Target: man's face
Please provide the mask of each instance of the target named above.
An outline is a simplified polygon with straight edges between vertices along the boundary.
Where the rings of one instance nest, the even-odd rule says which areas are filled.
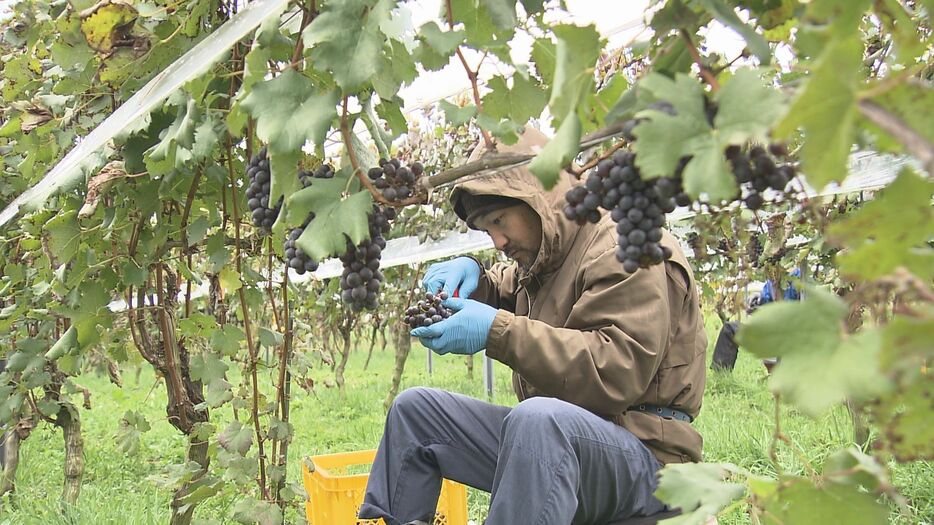
[[[525,269],[530,269],[538,254],[542,239],[542,231],[541,220],[531,207],[523,203],[518,205],[493,211],[474,219],[474,225],[491,236],[495,247],[511,259],[515,260]]]

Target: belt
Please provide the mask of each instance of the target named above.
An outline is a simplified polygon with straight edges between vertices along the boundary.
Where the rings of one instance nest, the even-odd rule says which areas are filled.
[[[690,423],[693,421],[693,418],[684,412],[667,407],[665,407],[649,404],[631,405],[628,410],[633,411],[637,411],[645,413],[654,414],[664,418],[670,418]]]

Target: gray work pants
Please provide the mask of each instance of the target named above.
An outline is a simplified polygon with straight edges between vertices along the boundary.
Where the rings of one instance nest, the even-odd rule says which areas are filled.
[[[384,518],[389,525],[399,525],[415,520],[432,521],[443,477],[492,493],[487,525],[534,525],[597,524],[632,516],[656,514],[665,508],[653,495],[659,463],[643,443],[627,430],[569,403],[554,398],[536,397],[522,402],[512,409],[437,389],[411,388],[399,395],[390,410],[359,514],[359,518]]]

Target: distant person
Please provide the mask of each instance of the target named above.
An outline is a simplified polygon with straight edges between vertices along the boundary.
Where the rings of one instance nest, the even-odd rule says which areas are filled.
[[[384,518],[388,525],[431,523],[443,477],[492,493],[486,525],[591,524],[661,513],[666,507],[652,495],[657,485],[656,473],[664,463],[700,461],[702,438],[690,423],[699,412],[705,384],[706,338],[693,273],[676,240],[665,231],[660,244],[672,253],[666,262],[628,274],[616,257],[617,232],[608,214],[597,224],[580,225],[564,217],[564,194],[572,181],[566,173],[553,190],[547,192],[525,166],[459,183],[452,195],[453,210],[472,228],[488,232],[497,248],[513,260],[485,270],[472,258],[462,257],[430,266],[423,283],[429,292],[460,292],[443,303],[457,312],[443,321],[413,330],[423,345],[440,354],[473,354],[481,350],[510,367],[519,404],[512,408],[437,389],[416,387],[403,392],[390,408],[359,518]],[[517,146],[500,150],[533,154],[548,140],[535,130],[525,133]]]
[[[726,321],[721,328],[716,342],[710,369],[729,372],[733,370],[738,354],[739,345],[734,338],[741,324],[737,321]],[[760,294],[754,294],[747,303],[746,314],[751,316],[760,306],[774,301],[774,284],[771,280],[767,280]],[[792,283],[788,283],[782,294],[783,300],[800,300],[800,294]],[[766,358],[762,360],[769,374],[779,360],[775,358]],[[800,277],[800,270],[796,268],[789,274],[793,277]]]

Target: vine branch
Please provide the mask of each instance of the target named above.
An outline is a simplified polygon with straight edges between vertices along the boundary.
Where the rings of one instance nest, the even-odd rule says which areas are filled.
[[[695,63],[699,68],[700,74],[704,81],[710,85],[713,92],[719,91],[720,85],[716,78],[704,63],[700,54],[689,33],[684,29],[680,29],[679,34],[686,44],[688,51]]]
[[[860,113],[869,120],[887,132],[904,145],[906,150],[920,161],[929,174],[934,175],[934,145],[923,136],[912,128],[902,119],[874,101],[868,100],[859,100],[858,105]]]
[[[478,78],[479,66],[477,71],[471,70],[461,49],[459,44],[455,49],[456,54],[464,68],[471,85],[474,100],[478,113],[482,111],[481,99],[477,82]],[[453,30],[454,26],[453,14],[451,0],[446,0],[445,4],[446,10],[446,20],[451,30]],[[487,131],[481,128],[480,131],[485,145],[488,150],[495,150],[495,144]]]

